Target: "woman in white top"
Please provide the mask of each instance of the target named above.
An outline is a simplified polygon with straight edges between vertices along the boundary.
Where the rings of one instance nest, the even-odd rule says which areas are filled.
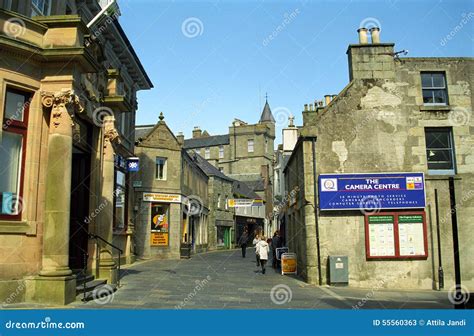
[[[260,266],[260,262],[259,255],[257,249],[257,245],[260,240],[260,236],[257,234],[256,234],[254,239],[253,240],[253,244],[255,248],[256,258],[256,266],[258,267]]]
[[[262,236],[259,241],[256,245],[256,251],[259,257],[262,270],[262,274],[265,274],[265,265],[268,259],[269,250],[269,246],[264,236]]]

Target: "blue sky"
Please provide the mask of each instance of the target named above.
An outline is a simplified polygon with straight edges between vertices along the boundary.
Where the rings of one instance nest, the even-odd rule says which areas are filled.
[[[179,1],[119,0],[122,14],[120,21],[154,84],[154,90],[139,92],[137,124],[154,124],[158,119],[159,112],[163,111],[167,123],[175,133],[182,131],[190,138],[192,126],[199,126],[213,134],[225,134],[234,117],[253,123],[258,121],[267,93],[272,111],[277,113],[277,135],[280,135],[289,113],[296,116],[295,124],[302,125],[301,113],[303,105],[323,98],[324,94],[336,94],[348,83],[347,46],[358,41],[357,30],[363,21],[368,25],[381,25],[381,42],[394,42],[396,51],[408,48],[410,57],[474,56],[474,1],[395,1]],[[452,39],[442,41],[452,32]],[[459,31],[454,30],[457,25],[462,25]]]

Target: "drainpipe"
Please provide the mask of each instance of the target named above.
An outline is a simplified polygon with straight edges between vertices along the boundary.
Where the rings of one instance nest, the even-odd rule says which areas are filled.
[[[318,262],[318,280],[319,286],[322,286],[321,262],[320,245],[319,227],[318,220],[318,215],[317,211],[318,207],[317,198],[317,185],[316,162],[316,137],[312,137],[312,150],[313,172],[313,197],[314,195],[313,203],[314,215],[315,219],[316,235],[317,254]]]
[[[454,260],[455,282],[456,298],[460,298],[464,296],[462,292],[461,281],[461,273],[460,266],[459,247],[458,227],[457,218],[457,207],[455,197],[455,191],[454,178],[449,176],[449,190],[450,200],[451,216],[452,228],[453,240]],[[467,302],[462,302],[455,304],[455,309],[465,309],[464,304]]]
[[[437,226],[436,230],[437,234],[438,259],[439,266],[438,269],[438,274],[439,290],[443,289],[444,287],[444,273],[442,263],[441,241],[440,227],[439,218],[439,213],[438,194],[438,190],[436,189],[434,190],[435,204],[436,226]]]

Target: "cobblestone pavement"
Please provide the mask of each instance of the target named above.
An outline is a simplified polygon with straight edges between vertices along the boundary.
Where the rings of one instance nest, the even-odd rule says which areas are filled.
[[[113,296],[104,298],[102,303],[91,301],[87,303],[75,302],[67,307],[74,308],[123,308],[142,309],[146,308],[219,309],[257,309],[261,308],[272,309],[285,309],[289,308],[304,309],[351,309],[357,305],[360,309],[375,308],[379,309],[424,308],[452,308],[446,292],[428,291],[396,291],[348,288],[349,287],[319,287],[308,285],[296,277],[286,275],[282,276],[269,267],[264,275],[257,269],[253,250],[249,248],[247,258],[241,258],[240,250],[220,251],[195,255],[189,260],[150,260],[136,263],[122,270],[122,286]]]

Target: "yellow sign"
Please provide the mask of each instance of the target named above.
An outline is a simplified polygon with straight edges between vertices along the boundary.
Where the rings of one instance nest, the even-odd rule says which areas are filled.
[[[297,272],[297,263],[296,254],[294,253],[283,253],[281,257],[281,267],[282,275],[285,274],[296,274]]]
[[[228,202],[228,206],[231,208],[244,207],[259,206],[263,206],[263,200],[261,199],[229,199]]]
[[[143,201],[150,202],[155,202],[174,203],[181,203],[181,195],[177,194],[171,194],[151,193],[144,193],[143,196]]]
[[[151,232],[150,242],[151,246],[168,246],[169,240],[168,242],[169,235],[168,233],[156,232]]]

